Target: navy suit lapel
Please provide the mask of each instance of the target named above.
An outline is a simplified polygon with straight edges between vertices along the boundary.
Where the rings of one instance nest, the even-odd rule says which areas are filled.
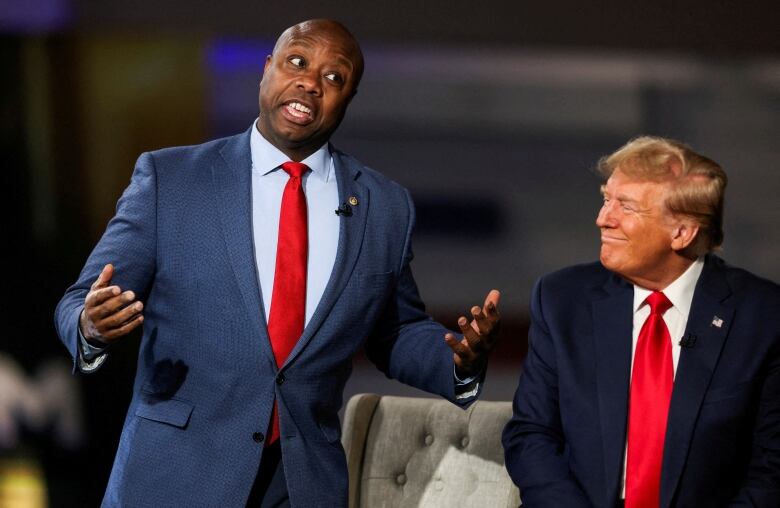
[[[275,366],[275,362],[268,338],[254,253],[252,217],[251,174],[250,129],[243,134],[229,138],[220,151],[221,158],[212,166],[212,175],[229,258],[250,320],[256,333],[260,338],[260,347],[269,361]]]
[[[624,457],[630,374],[633,320],[633,287],[613,273],[603,288],[598,288],[599,295],[594,296],[592,305],[593,325],[593,338],[595,342],[598,398],[602,433],[607,499],[617,499]]]
[[[676,373],[666,432],[661,483],[661,507],[670,506],[682,472],[701,405],[718,361],[734,315],[734,309],[727,301],[731,291],[720,268],[722,261],[712,256],[708,256],[696,287],[686,329],[686,337],[695,337],[695,342],[689,347],[682,348]]]
[[[315,334],[331,311],[336,301],[348,282],[359,255],[364,235],[369,209],[369,189],[358,180],[361,173],[360,167],[351,159],[340,152],[332,150],[335,174],[338,187],[339,203],[348,203],[351,197],[357,198],[357,205],[351,205],[351,216],[340,215],[339,237],[336,257],[331,275],[322,297],[300,339],[286,360],[285,365],[295,360]]]

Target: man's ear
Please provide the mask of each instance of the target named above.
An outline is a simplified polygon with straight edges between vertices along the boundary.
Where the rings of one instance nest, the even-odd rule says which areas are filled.
[[[258,83],[258,88],[262,83],[263,79],[272,61],[272,55],[268,55],[266,58],[263,69],[263,72]]]
[[[699,229],[699,225],[692,221],[683,219],[677,224],[675,226],[672,232],[672,241],[671,246],[674,251],[680,252],[693,245],[698,235]]]

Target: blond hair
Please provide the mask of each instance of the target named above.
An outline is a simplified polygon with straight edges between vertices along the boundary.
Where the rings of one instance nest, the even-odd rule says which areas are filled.
[[[693,151],[690,147],[677,141],[658,137],[642,136],[632,140],[613,153],[600,159],[597,170],[607,179],[618,169],[628,176],[644,180],[659,181],[668,181],[670,185],[665,201],[666,208],[673,214],[684,216],[693,220],[699,227],[699,234],[690,249],[697,256],[710,252],[719,247],[724,240],[723,225],[724,193],[727,182],[727,174],[719,165],[710,159]]]

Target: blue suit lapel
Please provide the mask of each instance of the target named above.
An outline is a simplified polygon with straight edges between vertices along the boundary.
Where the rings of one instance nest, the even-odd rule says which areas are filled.
[[[228,254],[244,304],[256,335],[260,337],[259,346],[268,360],[275,368],[275,363],[267,332],[254,254],[252,218],[251,174],[250,129],[243,134],[229,138],[220,151],[221,158],[212,166],[212,175]]]
[[[332,149],[332,153],[340,203],[346,203],[351,196],[357,198],[357,205],[351,206],[352,216],[340,216],[339,238],[336,257],[331,275],[322,297],[311,319],[305,328],[303,334],[286,360],[285,366],[294,361],[309,342],[329,315],[336,301],[348,282],[358,258],[363,240],[369,209],[369,188],[358,181],[362,170],[354,160],[337,151]]]
[[[633,318],[633,287],[613,273],[603,288],[596,288],[599,294],[594,296],[592,305],[593,325],[593,338],[595,342],[598,398],[602,433],[607,499],[617,499],[624,457],[630,374]]]
[[[661,484],[661,508],[670,506],[682,472],[701,405],[718,361],[734,314],[734,309],[728,301],[731,291],[720,268],[722,261],[709,255],[695,290],[691,309],[686,328],[686,336],[696,337],[694,344],[681,350],[670,406],[664,450]],[[712,322],[717,319],[722,320],[719,326]]]

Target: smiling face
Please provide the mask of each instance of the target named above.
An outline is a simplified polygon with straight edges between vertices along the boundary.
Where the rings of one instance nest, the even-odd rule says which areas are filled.
[[[618,169],[610,177],[602,189],[604,201],[595,223],[601,229],[601,241],[600,260],[605,267],[633,283],[648,289],[663,289],[683,273],[692,260],[680,255],[681,250],[690,243],[688,226],[672,215],[668,210],[664,201],[670,182],[660,182],[631,178]]]
[[[327,141],[343,119],[347,107],[356,90],[362,72],[363,60],[358,44],[343,26],[333,21],[315,20],[301,23],[285,31],[278,40],[272,55],[267,57],[259,91],[260,117],[257,125],[262,136],[295,161],[300,161],[315,151]]]

